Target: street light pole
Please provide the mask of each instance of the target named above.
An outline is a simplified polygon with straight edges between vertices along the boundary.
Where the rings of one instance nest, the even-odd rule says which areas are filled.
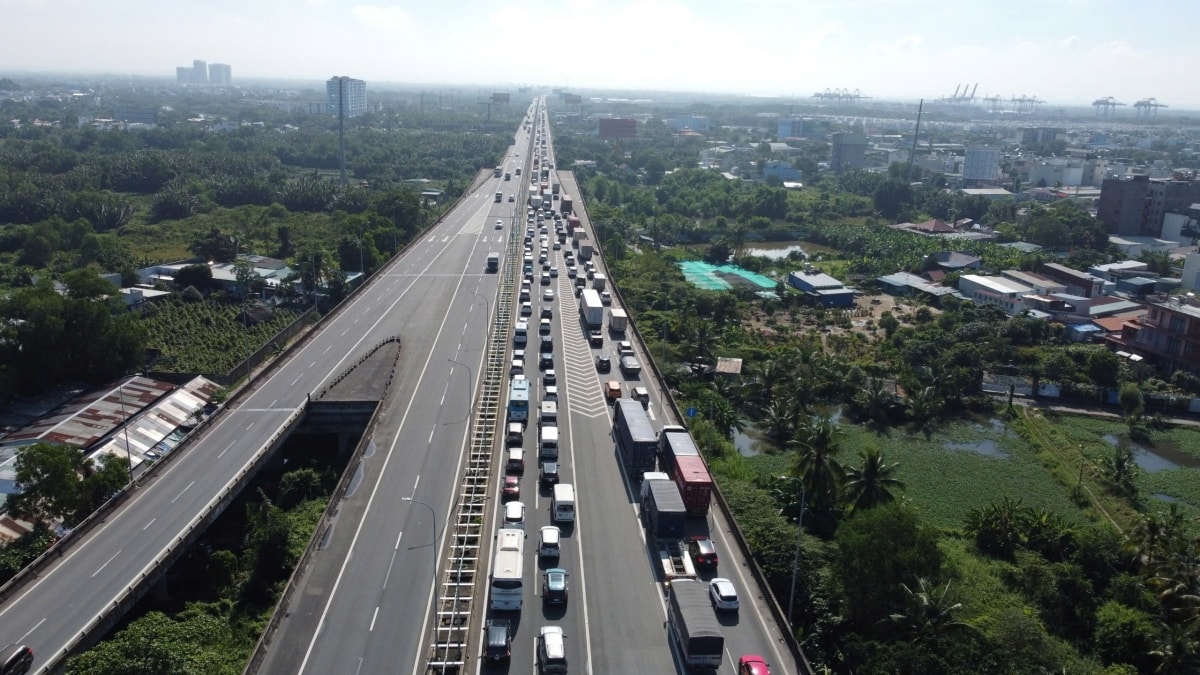
[[[791,629],[793,620],[794,604],[802,537],[802,523],[805,506],[805,489],[802,481],[798,478],[790,476],[779,476],[783,479],[800,483],[800,510],[797,522],[797,538],[793,564],[792,577],[790,587],[788,609],[788,618],[789,630]]]
[[[119,387],[119,396],[123,419],[123,423],[122,427],[124,435],[127,454],[127,465],[130,485],[133,483],[132,461],[130,443],[129,445],[128,427],[129,419],[125,409],[123,392],[124,380]]]
[[[436,512],[432,506],[424,502],[411,497],[402,497],[402,501],[418,504],[425,507],[430,511],[432,519],[432,541],[430,545],[432,556],[433,569],[431,581],[432,592],[434,595],[432,599],[435,621],[436,622],[436,607],[437,600],[436,596],[438,539],[438,534]],[[434,629],[436,635],[437,627],[435,624]]]

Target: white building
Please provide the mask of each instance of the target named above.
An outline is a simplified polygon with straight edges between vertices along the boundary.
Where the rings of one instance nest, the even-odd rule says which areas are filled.
[[[344,111],[344,117],[350,118],[362,115],[367,110],[365,81],[343,76],[336,76],[327,81],[327,109],[331,115],[337,115],[340,109]]]
[[[1085,184],[1083,163],[1077,161],[1064,159],[1049,159],[1038,163],[1029,168],[1028,181],[1031,185],[1039,187],[1078,187]]]
[[[1007,314],[1011,315],[1022,311],[1024,307],[1022,297],[1035,293],[1034,289],[1006,278],[976,275],[962,275],[959,279],[959,290],[965,297],[979,303],[990,303],[1000,305]]]

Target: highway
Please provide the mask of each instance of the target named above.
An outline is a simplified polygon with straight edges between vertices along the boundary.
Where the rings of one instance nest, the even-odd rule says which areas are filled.
[[[432,604],[434,564],[462,468],[473,395],[477,391],[500,275],[484,273],[489,251],[508,252],[507,236],[524,237],[525,221],[521,187],[532,180],[529,136],[521,130],[504,166],[523,166],[523,177],[489,179],[409,250],[378,273],[350,303],[330,319],[278,369],[227,410],[164,471],[0,608],[1,639],[28,644],[36,651],[38,673],[161,558],[304,404],[307,393],[319,390],[380,339],[399,334],[404,341],[392,394],[374,432],[375,452],[364,458],[360,478],[345,498],[327,550],[318,552],[261,673],[337,673],[422,672]],[[615,458],[610,412],[601,395],[601,379],[623,379],[615,365],[611,375],[598,375],[582,326],[563,256],[569,245],[547,255],[560,272],[553,285],[554,366],[559,379],[562,479],[577,486],[578,520],[565,534],[560,565],[570,572],[570,599],[566,608],[542,608],[536,549],[538,527],[549,524],[549,495],[537,486],[536,411],[525,436],[528,461],[520,490],[527,507],[526,591],[522,613],[495,614],[515,621],[512,672],[532,672],[537,627],[551,623],[564,626],[571,672],[604,673],[686,672],[668,645],[662,588],[636,516],[636,503]],[[720,575],[732,578],[743,597],[740,616],[723,620],[730,673],[742,653],[763,653],[777,674],[797,671],[779,636],[779,629],[751,591],[755,588],[716,509],[708,522],[721,556]],[[534,356],[525,369],[534,386],[533,411],[544,389]],[[534,281],[532,326],[536,326],[543,288]],[[666,416],[656,392],[649,410],[660,427]],[[563,187],[582,211],[579,191],[572,182]],[[531,333],[531,357],[538,343]]]
[[[601,350],[615,356],[617,345],[606,330],[603,348],[590,348],[563,255],[573,248],[570,237],[560,250],[546,249],[549,264],[561,272],[551,281],[556,299],[545,303],[538,280],[541,269],[536,263],[531,296],[533,327],[543,305],[553,307],[554,369],[558,379],[561,481],[575,484],[578,516],[574,527],[564,528],[561,559],[539,560],[536,551],[539,528],[552,524],[549,512],[550,490],[539,486],[537,468],[529,459],[521,483],[521,496],[527,507],[526,592],[522,612],[487,611],[488,618],[511,620],[515,629],[510,666],[481,665],[480,672],[535,672],[536,635],[540,625],[563,625],[571,673],[687,673],[669,643],[664,625],[666,620],[665,596],[657,575],[659,559],[648,547],[637,516],[638,484],[630,486],[620,467],[612,434],[611,408],[604,400],[601,382],[617,378],[627,388],[642,385],[653,391],[649,411],[657,429],[667,422],[657,385],[649,378],[623,375],[614,363],[611,373],[598,373],[595,360]],[[732,673],[741,654],[753,653],[765,656],[776,674],[798,672],[774,620],[754,591],[756,587],[728,532],[730,528],[714,506],[707,525],[693,522],[692,527],[710,531],[721,557],[718,573],[733,580],[741,597],[741,612],[719,617],[726,640],[726,665]],[[541,604],[540,571],[557,565],[570,573],[570,598],[566,608]],[[530,407],[535,409],[545,388],[534,359],[527,357],[526,374],[535,385]],[[536,417],[532,417],[524,441],[526,458],[537,457]],[[580,193],[573,180],[565,180],[561,191],[574,197],[577,212],[582,211]],[[535,229],[531,251],[536,259],[543,250],[539,244],[540,229]],[[547,161],[554,163],[553,143],[547,142]],[[649,356],[635,343],[639,359],[646,364]],[[596,271],[607,273],[602,260],[595,256]],[[550,244],[555,240],[552,222],[547,228]],[[533,357],[536,341],[531,336],[529,354]],[[501,515],[497,513],[492,529],[498,529]]]

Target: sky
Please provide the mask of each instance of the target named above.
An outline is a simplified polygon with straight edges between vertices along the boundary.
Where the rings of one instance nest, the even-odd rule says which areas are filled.
[[[0,71],[22,71],[126,74],[174,77],[174,68],[196,59],[232,65],[233,78],[323,79],[344,74],[372,82],[472,85],[501,90],[526,85],[589,89],[662,90],[806,98],[828,89],[857,90],[872,98],[911,100],[951,95],[959,84],[978,85],[977,96],[1035,96],[1053,105],[1086,105],[1108,95],[1128,104],[1150,96],[1174,108],[1200,109],[1200,79],[1194,71],[1200,52],[1195,33],[1200,13],[1198,0],[724,0],[287,0],[0,0]]]

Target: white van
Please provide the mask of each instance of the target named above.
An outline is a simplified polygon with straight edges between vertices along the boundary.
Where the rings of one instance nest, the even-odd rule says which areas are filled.
[[[557,426],[542,426],[540,429],[539,460],[546,460],[557,461],[558,457],[558,443],[559,435]]]
[[[575,493],[572,484],[559,483],[554,486],[551,504],[551,517],[553,522],[573,522],[575,519]]]
[[[539,415],[539,423],[543,426],[557,426],[557,401],[551,401],[543,400],[540,406]]]
[[[559,558],[561,550],[560,548],[561,532],[559,528],[554,526],[546,526],[539,529],[539,546],[538,553],[540,557]]]
[[[509,447],[507,451],[506,465],[505,469],[506,473],[510,473],[523,474],[525,466],[523,454],[524,452],[523,447]]]

